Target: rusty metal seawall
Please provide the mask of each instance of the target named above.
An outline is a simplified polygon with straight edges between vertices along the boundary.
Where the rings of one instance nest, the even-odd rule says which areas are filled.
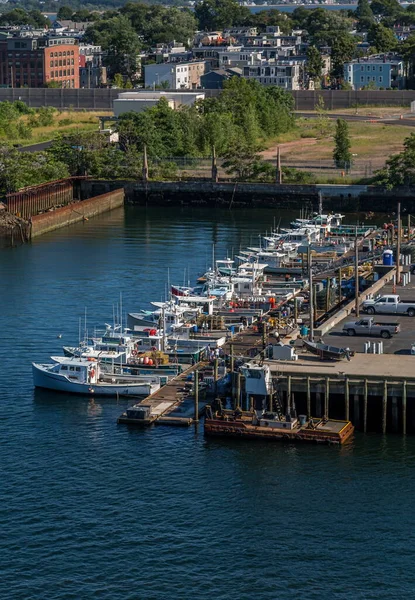
[[[66,206],[74,201],[77,196],[75,189],[75,184],[84,178],[73,177],[24,188],[16,192],[7,194],[5,198],[5,203],[8,211],[12,214],[27,220],[40,213],[56,207]]]

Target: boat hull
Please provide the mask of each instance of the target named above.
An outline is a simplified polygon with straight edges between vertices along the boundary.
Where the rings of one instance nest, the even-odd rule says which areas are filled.
[[[92,384],[70,381],[65,377],[58,374],[46,372],[35,365],[32,366],[34,387],[48,389],[60,392],[82,395],[105,396],[110,396],[114,397],[121,396],[146,397],[156,391],[160,386],[156,384],[146,382],[121,384],[112,384],[102,383]]]

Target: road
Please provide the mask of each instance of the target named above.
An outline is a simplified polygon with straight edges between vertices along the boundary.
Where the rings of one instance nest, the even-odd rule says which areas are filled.
[[[415,117],[409,117],[408,115],[404,115],[402,119],[398,118],[384,117],[374,117],[366,115],[362,115],[335,113],[330,113],[326,115],[330,119],[336,119],[340,118],[349,121],[376,122],[383,123],[389,125],[397,125],[415,127]],[[317,118],[321,115],[314,113],[295,111],[296,116],[307,118]]]
[[[47,142],[43,142],[26,146],[22,146],[17,148],[19,151],[24,152],[35,152],[42,151],[46,149],[50,146],[52,142],[50,141],[45,141]]]

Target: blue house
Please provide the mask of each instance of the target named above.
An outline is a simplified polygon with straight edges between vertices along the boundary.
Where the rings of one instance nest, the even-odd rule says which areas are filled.
[[[403,89],[405,86],[405,80],[403,66],[403,62],[401,58],[388,55],[377,55],[351,61],[344,64],[344,80],[352,85],[354,90],[358,90],[368,86],[372,88],[390,88]]]

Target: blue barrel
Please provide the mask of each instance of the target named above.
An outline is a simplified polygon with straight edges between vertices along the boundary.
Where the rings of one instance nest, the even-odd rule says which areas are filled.
[[[307,421],[307,416],[305,415],[299,415],[298,419],[299,419],[300,426],[305,426]]]
[[[309,332],[309,328],[305,325],[302,325],[301,329],[300,330],[300,335],[303,337],[307,336]]]
[[[383,265],[386,266],[393,266],[393,251],[388,249],[383,252]]]

